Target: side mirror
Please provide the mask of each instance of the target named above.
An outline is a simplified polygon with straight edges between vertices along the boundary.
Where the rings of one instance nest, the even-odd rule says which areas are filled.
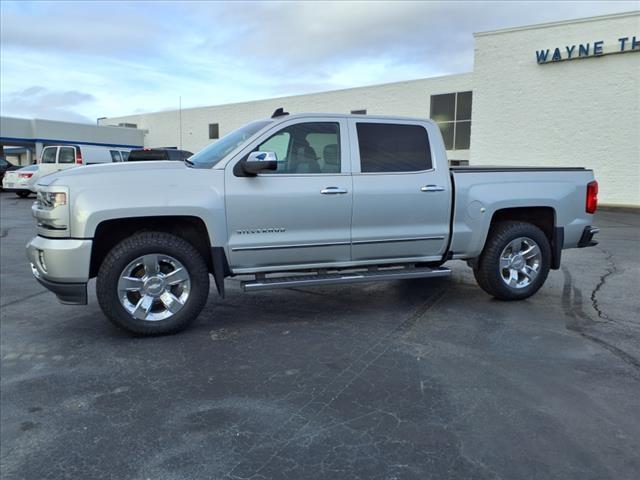
[[[246,160],[242,162],[242,169],[245,174],[253,176],[263,171],[269,170],[273,171],[277,170],[277,156],[275,152],[263,151],[258,151],[256,152],[251,152],[248,156]]]

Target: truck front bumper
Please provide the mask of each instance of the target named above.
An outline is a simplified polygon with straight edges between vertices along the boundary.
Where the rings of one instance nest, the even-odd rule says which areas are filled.
[[[52,239],[36,236],[26,246],[27,257],[31,265],[32,273],[38,282],[55,294],[61,303],[68,304],[85,305],[87,301],[87,283],[89,279],[89,271],[92,241],[88,240],[66,239]]]

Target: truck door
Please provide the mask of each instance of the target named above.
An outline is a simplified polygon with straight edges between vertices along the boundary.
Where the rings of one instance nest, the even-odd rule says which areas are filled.
[[[425,122],[417,122],[371,119],[350,119],[349,123],[354,167],[353,181],[354,185],[352,231],[352,259],[356,261],[396,259],[400,261],[432,261],[440,259],[445,251],[448,240],[451,203],[450,179],[445,157],[444,164],[436,163],[433,146],[439,147],[442,142],[430,142],[429,128],[438,128]]]
[[[75,147],[71,146],[60,146],[59,149],[57,163],[57,169],[58,171],[76,167],[76,154]]]
[[[242,176],[235,167],[243,158],[230,162],[225,169],[225,189],[228,235],[229,239],[228,259],[232,269],[316,265],[331,262],[346,262],[350,260],[350,237],[352,193],[346,120],[320,117],[311,120],[293,119],[266,133],[250,147],[250,151],[275,151],[278,161],[278,170],[261,173],[253,177]]]
[[[42,152],[38,169],[39,176],[43,176],[55,173],[58,169],[57,159],[58,147],[54,146],[48,146],[43,149]]]

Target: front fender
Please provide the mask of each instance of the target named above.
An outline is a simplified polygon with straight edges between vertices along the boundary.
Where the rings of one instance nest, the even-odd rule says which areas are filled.
[[[212,186],[194,186],[190,188],[171,186],[126,194],[115,194],[112,188],[105,187],[71,191],[71,236],[77,238],[93,238],[99,224],[103,221],[138,217],[187,216],[201,218],[207,229],[211,246],[223,246],[227,237],[226,220],[224,208],[224,192]]]

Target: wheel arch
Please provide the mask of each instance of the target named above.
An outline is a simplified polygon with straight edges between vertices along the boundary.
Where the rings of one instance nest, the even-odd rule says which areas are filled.
[[[561,258],[561,252],[564,240],[564,228],[556,226],[557,220],[556,210],[552,207],[548,206],[537,206],[535,207],[512,207],[499,209],[493,212],[484,242],[486,242],[494,228],[501,223],[508,221],[520,221],[532,224],[541,229],[547,238],[551,247],[551,269],[559,269]]]
[[[539,227],[545,234],[550,241],[553,234],[553,229],[556,224],[556,212],[554,208],[549,206],[540,206],[538,207],[514,207],[498,209],[493,214],[490,221],[490,230],[495,227],[498,223],[506,221],[521,221],[533,224]]]
[[[169,233],[186,240],[196,248],[205,261],[209,272],[214,273],[214,264],[210,237],[205,223],[201,218],[194,216],[185,216],[172,215],[168,216],[132,217],[104,220],[97,225],[93,239],[89,274],[90,278],[96,277],[102,263],[111,249],[121,241],[137,233],[145,231],[157,231]]]

